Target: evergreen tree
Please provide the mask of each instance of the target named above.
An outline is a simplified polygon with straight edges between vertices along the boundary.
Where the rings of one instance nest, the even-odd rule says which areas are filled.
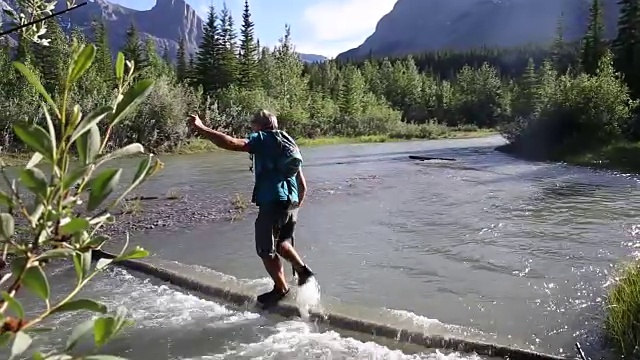
[[[162,47],[162,59],[166,65],[172,65],[171,54],[169,47],[167,43],[164,43]]]
[[[145,50],[142,43],[137,29],[132,22],[126,32],[126,41],[122,50],[125,57],[128,60],[134,61],[135,69],[139,72],[145,69],[148,64],[145,57]]]
[[[187,77],[188,69],[189,65],[187,61],[186,46],[186,42],[185,38],[181,34],[179,41],[177,53],[176,66],[176,75],[179,82],[186,81]]]
[[[343,71],[345,76],[341,82],[341,88],[338,103],[339,110],[342,115],[349,119],[353,119],[358,117],[362,114],[364,107],[366,88],[365,80],[362,75],[359,69],[352,65],[348,65]]]
[[[158,52],[155,41],[148,37],[145,41],[143,56],[145,63],[144,69],[147,73],[145,74],[153,78],[165,74],[167,66]]]
[[[197,53],[194,72],[196,74],[197,84],[201,86],[206,95],[210,95],[219,88],[218,77],[220,73],[220,53],[221,49],[218,45],[218,40],[219,36],[217,15],[214,7],[210,5],[207,21],[204,27],[203,34],[203,38]]]
[[[259,44],[255,42],[254,28],[254,24],[251,19],[251,15],[248,0],[245,0],[245,4],[243,14],[243,21],[241,29],[241,34],[239,58],[239,82],[241,87],[251,89],[257,85],[259,81],[257,73],[258,71],[257,65]]]
[[[218,36],[216,38],[216,46],[219,50],[220,58],[220,69],[218,83],[219,89],[223,89],[228,87],[236,82],[238,74],[238,61],[236,53],[236,37],[233,18],[225,2],[223,8],[220,14],[220,24]]]
[[[45,36],[49,41],[49,45],[34,44],[33,51],[34,64],[41,74],[43,85],[49,93],[55,93],[62,84],[66,77],[66,70],[70,54],[69,40],[56,20],[53,19],[46,22],[48,30]]]
[[[604,26],[602,12],[602,5],[600,0],[592,0],[590,11],[588,27],[587,32],[584,37],[582,50],[581,63],[583,71],[593,76],[597,71],[599,63],[603,56],[606,49],[603,39],[604,35]]]
[[[616,68],[624,75],[625,79],[633,94],[637,96],[640,95],[640,69],[638,65],[640,62],[640,1],[636,0],[620,0],[618,4],[620,5],[620,11],[618,23],[618,33],[613,45]]]
[[[556,30],[556,35],[553,42],[551,50],[551,57],[554,64],[559,67],[562,60],[561,58],[564,51],[565,46],[564,31],[564,13],[562,12],[559,17],[557,21]]]
[[[101,73],[107,87],[107,88],[111,88],[115,83],[113,59],[112,60],[111,50],[108,39],[108,36],[105,24],[101,19],[93,22],[93,36],[96,47],[95,64],[96,69],[100,75]]]

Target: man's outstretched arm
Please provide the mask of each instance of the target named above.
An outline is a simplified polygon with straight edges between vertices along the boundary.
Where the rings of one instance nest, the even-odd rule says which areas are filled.
[[[221,132],[212,129],[205,126],[197,116],[193,115],[190,118],[193,128],[203,137],[223,149],[232,151],[249,152],[248,140],[235,138]]]

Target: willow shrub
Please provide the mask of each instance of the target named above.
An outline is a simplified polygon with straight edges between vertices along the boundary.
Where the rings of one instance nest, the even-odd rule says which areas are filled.
[[[33,154],[30,161],[20,170],[18,178],[12,180],[2,163],[0,174],[8,190],[0,192],[0,248],[2,252],[2,266],[11,265],[0,278],[2,288],[0,306],[0,344],[10,349],[10,359],[24,356],[31,346],[33,333],[46,330],[40,325],[51,316],[63,312],[90,311],[100,315],[78,325],[71,333],[64,348],[48,353],[32,352],[33,359],[71,359],[66,353],[73,351],[81,338],[92,333],[96,348],[100,348],[128,324],[125,308],[113,311],[94,299],[77,297],[82,288],[109,265],[114,262],[147,256],[147,251],[138,247],[128,252],[125,247],[115,259],[92,262],[92,252],[102,247],[110,239],[99,231],[104,225],[116,221],[110,212],[134,189],[162,167],[162,163],[149,154],[141,160],[130,183],[121,185],[122,168],[104,167],[116,158],[144,154],[143,145],[132,143],[109,153],[104,152],[112,131],[151,91],[154,82],[144,79],[133,84],[134,64],[118,54],[115,69],[117,88],[110,104],[84,113],[80,106],[70,103],[70,95],[95,58],[96,47],[74,43],[65,81],[58,94],[49,95],[34,73],[25,64],[17,63],[13,64],[44,100],[41,105],[44,121],[15,122],[13,132]],[[74,289],[52,297],[53,284],[49,282],[47,264],[52,261],[70,262],[75,269],[76,280]],[[39,297],[44,305],[42,311],[26,311],[20,300],[28,292]],[[86,359],[114,359],[91,354]],[[16,223],[20,226],[20,237],[15,232]],[[108,129],[101,135],[100,128]]]

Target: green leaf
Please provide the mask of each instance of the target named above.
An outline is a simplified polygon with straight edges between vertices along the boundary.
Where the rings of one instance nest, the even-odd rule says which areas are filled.
[[[32,156],[28,163],[25,165],[25,169],[27,169],[31,168],[35,166],[43,159],[43,155],[38,152],[35,152]]]
[[[93,162],[93,161],[98,154],[100,149],[101,143],[99,127],[95,125],[90,127],[89,131],[85,133],[81,136],[75,141],[76,148],[78,152],[79,158],[82,164],[87,165]]]
[[[119,83],[121,82],[124,76],[125,58],[123,53],[122,52],[118,52],[116,60],[115,69],[116,78]]]
[[[70,140],[72,142],[76,141],[79,137],[88,131],[94,126],[95,126],[107,115],[113,111],[113,108],[110,106],[103,106],[89,113],[86,117],[82,119],[78,126],[73,133]]]
[[[13,199],[5,192],[0,190],[0,204],[7,206],[12,206],[13,204]]]
[[[11,238],[14,234],[14,220],[13,216],[7,213],[0,213],[0,235],[3,239],[7,240]]]
[[[151,170],[153,154],[149,154],[149,156],[141,161],[136,172],[134,176],[131,184],[109,207],[113,207],[120,203],[126,196],[144,181]]]
[[[97,261],[96,268],[97,270],[101,270],[113,262],[113,259],[109,259],[103,258]]]
[[[128,253],[117,258],[116,261],[118,261],[131,260],[144,258],[149,256],[149,252],[141,247],[139,246],[135,246],[137,247]]]
[[[39,297],[44,300],[48,300],[50,295],[50,288],[47,277],[44,272],[40,266],[30,266],[25,272],[23,279],[23,284],[32,292]]]
[[[139,164],[136,172],[133,178],[132,183],[133,184],[139,184],[151,167],[153,155],[151,153],[147,158],[143,159]]]
[[[74,267],[76,274],[77,278],[77,282],[80,283],[84,278],[83,264],[84,254],[79,252],[75,252],[73,258]]]
[[[95,345],[98,347],[104,346],[108,342],[110,338],[114,333],[116,329],[116,320],[112,317],[101,317],[96,320],[94,327],[94,337]]]
[[[41,254],[38,258],[44,260],[44,259],[61,258],[67,257],[72,255],[76,252],[73,249],[59,248],[55,249],[49,250]]]
[[[37,77],[33,73],[32,71],[23,64],[19,62],[13,62],[14,67],[24,76],[27,80],[40,94],[53,109],[55,109],[56,113],[59,113],[56,103],[53,100]]]
[[[118,184],[122,173],[122,169],[108,169],[99,174],[94,178],[90,180],[88,185],[91,190],[87,205],[87,210],[92,211],[98,208],[107,197],[111,194]]]
[[[119,158],[139,154],[144,152],[144,147],[138,143],[134,143],[118,149],[109,154],[104,155],[99,161],[97,165]]]
[[[20,302],[5,291],[4,290],[1,294],[3,298],[8,304],[9,308],[11,308],[19,319],[23,319],[24,317],[24,310]]]
[[[66,312],[84,310],[104,314],[107,312],[107,308],[105,305],[90,299],[78,299],[67,302],[56,308],[52,312],[53,315],[55,313]]]
[[[0,348],[4,347],[8,344],[12,337],[12,333],[8,332],[4,332],[6,333],[0,334]]]
[[[86,242],[85,246],[93,248],[98,248],[102,246],[109,238],[109,237],[102,235],[96,235],[98,236],[94,236]]]
[[[64,177],[63,185],[63,189],[65,190],[69,189],[78,183],[78,182],[88,171],[90,169],[90,165],[86,165],[73,170],[68,174]]]
[[[82,253],[83,258],[82,263],[83,278],[87,278],[85,277],[90,273],[91,269],[92,255],[92,251],[90,250],[86,250],[86,251]]]
[[[93,44],[89,44],[84,47],[74,60],[70,71],[67,80],[68,84],[74,84],[91,65],[94,61],[96,49]]]
[[[77,344],[80,339],[91,332],[93,328],[95,323],[95,319],[90,319],[78,325],[73,329],[71,334],[67,340],[66,346],[66,350],[68,351],[74,348]]]
[[[60,231],[64,234],[73,234],[86,230],[90,225],[88,220],[84,218],[74,218],[64,225],[60,227]]]
[[[149,79],[145,79],[138,82],[133,86],[127,90],[127,92],[123,95],[123,99],[118,103],[112,117],[110,126],[112,127],[117,124],[141,102],[146,98],[151,91],[154,83],[154,81]]]
[[[38,152],[51,161],[53,158],[53,152],[54,150],[52,141],[48,133],[41,127],[37,125],[31,125],[25,122],[18,122],[13,125],[13,129],[16,135],[26,144],[34,150]]]
[[[20,176],[20,181],[30,190],[35,194],[45,196],[48,186],[48,181],[45,174],[41,170],[37,168],[28,168],[22,170]]]
[[[46,106],[43,105],[43,110],[45,117],[47,125],[49,137],[51,144],[52,154],[56,155],[55,154],[57,148],[56,133],[54,125],[48,110],[47,110]]]
[[[20,331],[21,332],[16,333],[13,344],[11,350],[11,355],[10,359],[11,359],[23,353],[28,349],[32,342],[31,337],[24,332]]]

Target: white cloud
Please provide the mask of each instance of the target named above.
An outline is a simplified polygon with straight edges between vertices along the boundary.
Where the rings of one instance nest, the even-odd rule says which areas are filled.
[[[317,48],[314,52],[334,56],[338,53],[360,44],[373,32],[377,23],[381,17],[391,11],[397,0],[326,0],[307,7],[304,12],[303,17],[312,35],[299,44],[299,51],[303,52]]]

